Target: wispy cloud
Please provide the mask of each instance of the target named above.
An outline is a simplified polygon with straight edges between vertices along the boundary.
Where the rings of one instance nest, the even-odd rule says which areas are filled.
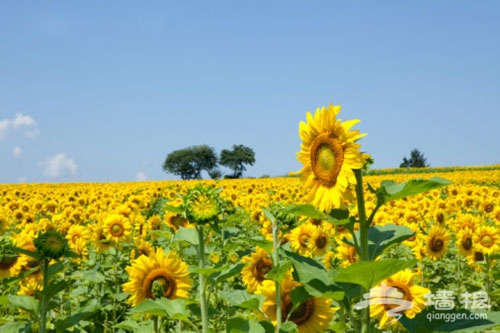
[[[19,146],[15,146],[13,149],[12,154],[13,152],[13,156],[15,159],[19,159],[18,158],[22,157],[23,153],[23,151]]]
[[[40,162],[38,166],[42,168],[43,175],[47,178],[54,179],[68,176],[72,176],[77,173],[78,167],[73,158],[67,157],[65,153],[61,153],[54,156],[48,158]]]
[[[136,177],[136,181],[143,181],[147,180],[147,176],[146,175],[143,171],[139,171],[138,173],[137,171]]]
[[[18,130],[25,129],[24,133],[26,137],[31,138],[36,137],[40,132],[38,128],[37,129],[37,124],[36,120],[32,117],[28,115],[24,115],[21,113],[16,113],[14,118],[5,118],[0,120],[0,140],[6,137],[9,131],[14,130]]]

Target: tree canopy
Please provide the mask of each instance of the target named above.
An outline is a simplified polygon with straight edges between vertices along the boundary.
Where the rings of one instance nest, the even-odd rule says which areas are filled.
[[[253,165],[255,162],[255,155],[254,151],[250,148],[243,145],[233,145],[232,150],[227,150],[225,149],[221,151],[219,163],[224,166],[234,171],[230,178],[238,178],[242,177],[243,173],[246,169],[245,165]]]
[[[163,165],[163,171],[171,173],[180,176],[182,180],[197,179],[201,179],[201,172],[204,170],[210,173],[217,165],[217,155],[214,149],[207,145],[198,145],[174,151],[167,155]]]
[[[427,159],[424,156],[419,150],[415,148],[410,153],[410,157],[409,159],[405,157],[404,156],[403,161],[400,165],[400,168],[421,168],[430,166],[431,165],[427,163]]]

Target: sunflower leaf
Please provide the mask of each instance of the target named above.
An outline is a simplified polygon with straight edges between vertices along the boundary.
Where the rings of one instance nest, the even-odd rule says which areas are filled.
[[[246,290],[229,290],[225,291],[218,292],[220,296],[225,299],[233,306],[237,306],[242,308],[260,311],[261,304],[262,304],[265,298],[263,295],[256,295],[248,293]]]
[[[349,223],[349,212],[346,210],[334,209],[328,214],[320,211],[310,204],[292,204],[288,205],[282,209],[285,213],[290,214],[297,216],[306,217],[328,222],[332,224],[339,225]]]
[[[385,180],[381,182],[380,188],[375,191],[377,198],[377,204],[381,205],[382,204],[393,200],[400,199],[410,196],[427,192],[431,190],[446,186],[452,184],[452,182],[446,179],[438,177],[433,177],[428,180],[418,179],[411,180],[400,184],[390,180]]]
[[[386,259],[387,260],[373,261],[367,261],[357,262],[340,271],[338,275],[335,279],[335,282],[341,282],[358,284],[366,290],[368,290],[383,280],[404,269],[415,265],[419,261],[415,260],[408,260]]]
[[[373,260],[379,256],[384,250],[394,244],[398,244],[407,239],[412,237],[415,234],[412,230],[405,226],[400,226],[392,224],[387,224],[382,226],[373,226],[368,229],[369,251],[369,257]],[[357,231],[355,236],[359,238],[359,231]],[[353,245],[350,241],[348,244]]]
[[[274,328],[271,323],[262,322],[258,322],[252,319],[246,319],[239,317],[233,317],[228,319],[226,332],[231,333],[244,333],[248,332],[257,333],[266,333],[270,332],[270,333],[274,332]]]
[[[280,262],[278,267],[275,267],[270,270],[265,276],[267,278],[277,281],[281,283],[281,282],[289,271],[292,266],[292,262],[288,260],[284,260]]]
[[[37,299],[32,296],[20,295],[8,295],[8,300],[9,298],[10,303],[16,307],[26,311],[34,315],[38,314],[39,312],[40,307],[40,303]]]
[[[178,241],[185,241],[193,245],[198,245],[199,243],[198,232],[196,229],[192,228],[186,228],[180,227],[177,231],[175,235],[175,240]]]

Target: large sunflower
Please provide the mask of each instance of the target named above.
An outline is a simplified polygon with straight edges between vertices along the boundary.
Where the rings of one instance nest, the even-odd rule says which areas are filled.
[[[431,291],[427,288],[413,284],[417,273],[412,273],[408,268],[395,274],[370,290],[370,316],[379,318],[379,327],[383,328],[389,323],[396,323],[394,315],[404,313],[409,319],[413,318],[425,308],[425,301],[424,296]]]
[[[333,317],[334,312],[339,309],[332,306],[332,301],[330,298],[318,297],[312,297],[306,300],[298,306],[294,308],[290,295],[291,291],[302,284],[293,280],[289,276],[283,280],[281,287],[281,316],[283,321],[293,321],[297,326],[299,333],[313,333],[326,331]],[[274,281],[266,279],[258,289],[257,293],[266,297],[262,305],[262,310],[269,318],[274,323],[276,323],[276,285]]]
[[[148,298],[155,299],[158,294],[158,289],[163,297],[170,299],[183,298],[187,298],[193,282],[189,276],[188,265],[180,259],[180,258],[175,252],[171,252],[165,255],[163,249],[159,248],[149,256],[141,255],[133,262],[131,266],[127,266],[125,269],[129,275],[129,281],[122,285],[124,291],[133,295],[126,301],[134,307]]]
[[[302,141],[301,150],[298,154],[298,160],[303,164],[303,168],[297,172],[304,182],[304,186],[310,190],[309,198],[316,207],[327,212],[334,208],[345,208],[346,202],[353,199],[353,186],[357,183],[352,169],[361,169],[369,156],[360,152],[360,145],[355,142],[366,134],[359,134],[359,130],[349,130],[360,120],[351,120],[342,123],[337,117],[341,107],[331,105],[327,108],[323,107],[317,109],[314,116],[308,111],[306,115],[307,123],[300,121],[299,130],[299,135]]]

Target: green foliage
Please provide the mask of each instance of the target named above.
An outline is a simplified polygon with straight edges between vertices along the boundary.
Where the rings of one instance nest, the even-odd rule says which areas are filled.
[[[409,159],[405,157],[404,156],[403,161],[400,165],[400,168],[422,168],[430,166],[427,162],[427,160],[424,156],[419,150],[415,148],[410,153],[410,157]]]
[[[255,162],[255,155],[254,151],[250,148],[242,145],[233,145],[232,150],[227,150],[225,149],[221,151],[220,159],[219,163],[224,166],[232,170],[233,170],[233,174],[227,178],[241,178],[243,173],[246,169],[245,164],[253,165]]]
[[[211,147],[207,145],[198,145],[174,151],[167,155],[163,165],[163,171],[180,176],[183,180],[196,179],[201,179],[201,172],[204,170],[209,172],[215,168],[217,164],[217,156],[215,150]]]

